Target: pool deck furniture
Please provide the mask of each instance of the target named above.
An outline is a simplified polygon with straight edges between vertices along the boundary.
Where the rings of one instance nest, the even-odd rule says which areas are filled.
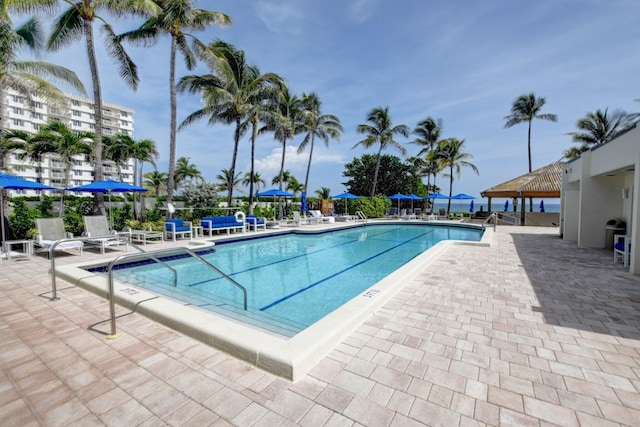
[[[175,243],[177,235],[183,238],[187,235],[189,239],[193,239],[193,234],[191,222],[185,221],[182,219],[165,219],[165,229],[164,233],[165,235],[164,239],[168,241],[170,237]]]
[[[248,230],[251,231],[252,228],[254,232],[259,230],[258,229],[266,230],[267,226],[267,219],[264,217],[259,217],[256,215],[251,214],[246,216],[246,225]]]
[[[110,227],[106,216],[102,215],[98,216],[83,216],[83,220],[85,228],[85,235],[88,237],[96,237],[88,241],[88,243],[99,246],[103,255],[107,247],[114,246],[118,246],[124,243],[128,249],[128,245],[125,241],[115,236],[118,236],[118,232],[110,229]]]
[[[228,236],[232,230],[238,230],[245,231],[244,213],[239,212],[233,215],[206,217],[202,217],[200,221],[203,233],[207,232],[211,238],[214,231],[226,230]]]
[[[629,266],[630,257],[631,251],[631,236],[627,235],[619,234],[614,234],[613,251],[613,259],[614,263],[618,262],[622,262],[625,268]]]
[[[148,240],[154,241],[158,238],[160,243],[164,243],[164,233],[161,231],[152,231],[150,228],[145,230],[136,230],[129,228],[128,231],[129,236],[132,242],[137,242],[142,243],[146,246]]]
[[[13,246],[22,245],[22,254],[16,256],[24,256],[30,259],[33,252],[33,240],[25,239],[21,239],[19,240],[7,240],[3,242],[3,250],[0,258],[6,254],[7,259],[10,260],[12,257],[12,252],[11,250]]]
[[[309,210],[311,217],[315,218],[317,223],[333,223],[335,222],[335,218],[331,216],[326,216],[322,214],[319,210]]]
[[[35,243],[42,251],[47,250],[58,240],[69,238],[73,238],[73,234],[65,232],[63,219],[59,217],[55,218],[36,218],[35,220],[38,233]],[[84,242],[80,241],[69,241],[58,244],[55,248],[56,251],[66,251],[76,249],[82,254],[84,246]]]

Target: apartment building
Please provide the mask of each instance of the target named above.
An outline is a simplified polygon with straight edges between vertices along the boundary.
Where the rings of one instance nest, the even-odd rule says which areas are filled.
[[[62,108],[50,105],[43,99],[35,97],[31,100],[10,89],[1,88],[0,93],[0,130],[20,130],[35,134],[50,119],[58,119],[75,131],[93,131],[95,123],[94,102],[90,99],[65,93],[67,108]],[[64,161],[57,154],[47,154],[39,164],[31,160],[24,151],[5,152],[5,172],[56,187],[61,188],[65,187],[65,170]],[[133,118],[134,110],[114,104],[103,103],[103,135],[110,136],[120,134],[133,135]],[[69,186],[77,186],[87,184],[93,181],[94,164],[88,163],[83,155],[74,157],[73,166],[69,172]],[[133,159],[121,167],[121,176],[118,176],[115,164],[110,161],[102,161],[104,179],[112,179],[121,180],[133,184]],[[35,195],[32,190],[11,190],[9,195]],[[86,193],[76,193],[80,196],[92,196]]]

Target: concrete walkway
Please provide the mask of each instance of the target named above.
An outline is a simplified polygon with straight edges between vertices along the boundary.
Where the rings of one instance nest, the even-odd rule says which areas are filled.
[[[640,280],[612,261],[611,251],[582,249],[557,237],[557,229],[526,227],[499,227],[491,247],[458,246],[451,248],[323,359],[305,378],[293,384],[263,372],[134,313],[118,309],[120,338],[106,341],[108,310],[106,301],[63,282],[59,284],[60,301],[50,302],[49,262],[38,255],[29,260],[4,261],[0,268],[0,425],[5,426],[156,426],[167,425],[194,426],[225,425],[388,426],[436,425],[599,426],[640,426]],[[78,255],[60,256],[59,263],[78,263]],[[84,258],[101,257],[93,251],[86,251]]]

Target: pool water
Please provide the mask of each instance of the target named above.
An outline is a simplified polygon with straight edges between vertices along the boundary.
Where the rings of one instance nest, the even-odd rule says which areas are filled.
[[[157,263],[114,271],[116,280],[133,284],[202,308],[222,313],[288,336],[294,335],[363,292],[412,259],[442,240],[481,241],[482,231],[475,228],[401,224],[395,225],[373,225],[316,234],[290,234],[224,243],[217,242],[214,252],[202,257],[245,287],[248,292],[248,313],[242,310],[242,292],[205,266],[191,258],[173,260],[168,263],[178,271],[178,285],[173,287],[173,275]]]

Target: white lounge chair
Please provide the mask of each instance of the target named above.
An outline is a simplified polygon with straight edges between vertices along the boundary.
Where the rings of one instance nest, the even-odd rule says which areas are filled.
[[[83,220],[85,228],[85,233],[86,237],[94,237],[88,242],[100,246],[101,252],[103,255],[105,253],[105,249],[110,246],[118,246],[123,243],[128,247],[127,242],[118,237],[117,238],[118,233],[110,229],[106,216],[83,216]]]
[[[308,223],[306,219],[302,217],[298,211],[294,211],[292,214],[293,218],[284,218],[280,220],[280,225],[283,226],[294,226],[294,227],[303,225]]]
[[[73,238],[73,234],[65,232],[63,220],[62,218],[57,217],[55,218],[39,218],[35,219],[36,225],[38,232],[37,238],[35,244],[44,250],[48,250],[56,241],[68,238]],[[55,246],[55,251],[67,251],[73,249],[79,250],[81,256],[84,245],[83,241],[69,241],[67,242],[63,242]]]
[[[333,223],[335,220],[335,218],[330,216],[326,216],[322,214],[319,210],[309,210],[311,217],[315,218],[317,223]]]

